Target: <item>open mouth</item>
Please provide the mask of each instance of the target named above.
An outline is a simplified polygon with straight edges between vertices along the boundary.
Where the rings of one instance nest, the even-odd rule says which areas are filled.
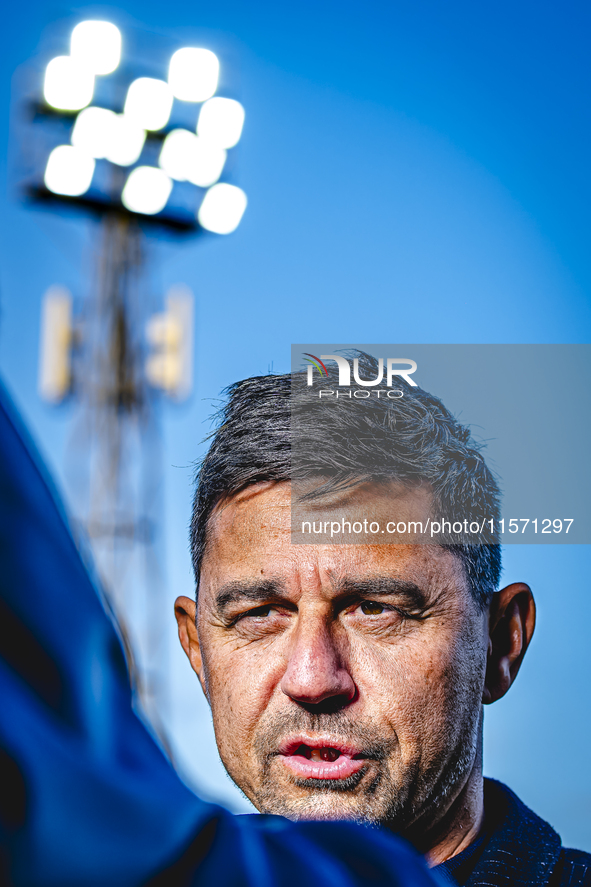
[[[319,739],[303,738],[299,737],[288,741],[282,745],[279,751],[279,756],[288,770],[295,776],[299,778],[322,779],[345,779],[356,773],[368,762],[361,751],[342,744],[328,738]]]

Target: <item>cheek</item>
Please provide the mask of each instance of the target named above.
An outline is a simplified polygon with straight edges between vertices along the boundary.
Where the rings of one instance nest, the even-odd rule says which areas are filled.
[[[468,642],[466,638],[450,633],[437,632],[429,636],[408,637],[393,645],[368,646],[360,645],[352,650],[358,684],[367,714],[375,724],[394,730],[397,736],[401,757],[409,761],[421,757],[431,758],[435,751],[450,743],[479,710],[484,674],[485,656],[479,646]]]
[[[245,764],[252,753],[252,741],[259,721],[277,690],[281,678],[280,657],[270,644],[247,645],[240,648],[213,643],[204,645],[204,660],[206,664],[210,706],[219,750],[226,766],[233,760],[240,760],[241,765]]]
[[[422,679],[423,694],[417,693],[415,725],[423,739],[423,753],[427,759],[437,759],[445,749],[455,749],[458,744],[467,742],[479,723],[486,657],[478,642],[469,635],[457,634],[450,637],[445,645],[430,650],[429,654],[417,657],[415,666]],[[412,682],[412,676],[408,674],[408,680]]]

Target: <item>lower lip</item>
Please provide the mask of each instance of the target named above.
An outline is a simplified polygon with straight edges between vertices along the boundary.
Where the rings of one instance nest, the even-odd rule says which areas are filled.
[[[334,780],[339,779],[345,779],[355,774],[365,765],[366,761],[342,755],[334,761],[314,761],[299,755],[282,755],[281,758],[284,764],[293,775],[301,778]]]

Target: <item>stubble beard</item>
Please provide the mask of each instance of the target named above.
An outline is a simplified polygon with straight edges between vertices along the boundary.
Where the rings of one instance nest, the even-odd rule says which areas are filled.
[[[385,739],[373,726],[349,720],[345,712],[315,715],[301,709],[287,713],[275,714],[259,726],[254,744],[256,758],[260,763],[260,784],[253,801],[259,812],[285,816],[292,820],[320,820],[337,819],[353,821],[367,825],[384,825],[396,832],[411,834],[417,823],[421,830],[428,828],[450,805],[466,782],[473,767],[479,744],[480,713],[475,713],[459,734],[452,750],[445,749],[440,758],[423,770],[417,761],[394,773],[393,754],[398,744],[397,738]],[[333,734],[345,743],[361,750],[369,765],[346,779],[332,780],[299,778],[286,773],[288,793],[290,785],[295,791],[287,797],[285,781],[277,782],[273,774],[278,745],[285,736],[300,732]],[[371,778],[366,778],[369,770],[373,771]]]

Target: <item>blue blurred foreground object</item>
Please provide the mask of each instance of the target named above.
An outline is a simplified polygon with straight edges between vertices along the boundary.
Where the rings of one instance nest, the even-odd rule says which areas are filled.
[[[327,887],[357,887],[380,884],[428,887],[437,883],[414,851],[389,833],[344,823],[292,823],[279,817],[255,816],[234,817],[223,809],[200,801],[180,781],[132,709],[130,683],[120,641],[73,542],[57,498],[4,393],[0,387],[0,775],[0,883],[24,887],[125,887],[144,884],[160,887],[179,885],[297,885],[317,883]]]

